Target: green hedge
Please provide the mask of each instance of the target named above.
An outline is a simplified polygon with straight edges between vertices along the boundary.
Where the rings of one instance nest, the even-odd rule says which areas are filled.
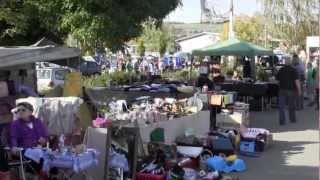
[[[131,72],[115,71],[117,72],[109,73],[104,73],[100,75],[97,75],[89,77],[83,77],[83,86],[88,87],[105,87],[109,85],[109,83],[111,84],[122,85],[129,84],[136,81],[140,78],[140,74],[139,73]]]

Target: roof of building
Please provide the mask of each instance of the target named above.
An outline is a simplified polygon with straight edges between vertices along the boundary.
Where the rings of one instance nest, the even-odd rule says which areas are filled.
[[[219,36],[220,36],[220,33],[205,32],[201,32],[201,33],[194,34],[190,36],[185,36],[187,37],[180,38],[174,41],[179,42],[195,38],[206,35]]]

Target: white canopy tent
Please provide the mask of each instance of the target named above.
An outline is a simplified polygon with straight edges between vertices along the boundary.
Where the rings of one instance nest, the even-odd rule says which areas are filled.
[[[76,60],[79,59],[81,54],[80,49],[76,48],[71,48],[61,45],[56,44],[44,38],[41,39],[41,40],[34,44],[30,46],[22,46],[4,47],[0,47],[0,78],[4,74],[9,77],[9,79],[21,84],[30,86],[36,89],[36,75],[35,62],[52,62],[60,65],[76,67],[80,62]]]
[[[70,48],[62,46],[54,46],[50,45],[48,46],[43,46],[39,47],[35,46],[11,47],[0,47],[0,68],[3,68],[2,69],[7,67],[20,65],[29,64],[37,62],[48,62],[52,61],[63,60],[78,57],[80,56],[80,50],[76,48]]]

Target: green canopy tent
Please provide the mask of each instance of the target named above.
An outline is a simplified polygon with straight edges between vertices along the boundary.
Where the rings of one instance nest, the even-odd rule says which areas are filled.
[[[258,56],[269,55],[273,55],[273,51],[251,43],[241,40],[234,38],[227,40],[207,47],[200,49],[192,51],[192,55],[195,56],[223,56],[221,55],[230,56],[245,56],[253,58],[253,57]],[[251,71],[251,75],[254,79],[255,75],[255,65],[254,61],[250,61]]]
[[[230,39],[225,41],[200,49],[192,51],[192,55],[197,56],[219,56],[223,55],[228,56],[246,56],[251,57],[265,55],[271,55],[273,54],[272,50],[267,49],[251,43],[244,41],[236,39]]]

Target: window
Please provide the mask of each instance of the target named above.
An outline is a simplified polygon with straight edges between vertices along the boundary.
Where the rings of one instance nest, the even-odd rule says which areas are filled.
[[[88,64],[88,68],[96,68],[97,67],[96,63],[90,62]]]
[[[51,79],[51,70],[45,69],[41,69],[43,70],[38,70],[37,73],[37,78],[40,79]]]
[[[58,80],[64,80],[65,78],[66,71],[64,70],[59,70],[55,71],[55,79]]]

